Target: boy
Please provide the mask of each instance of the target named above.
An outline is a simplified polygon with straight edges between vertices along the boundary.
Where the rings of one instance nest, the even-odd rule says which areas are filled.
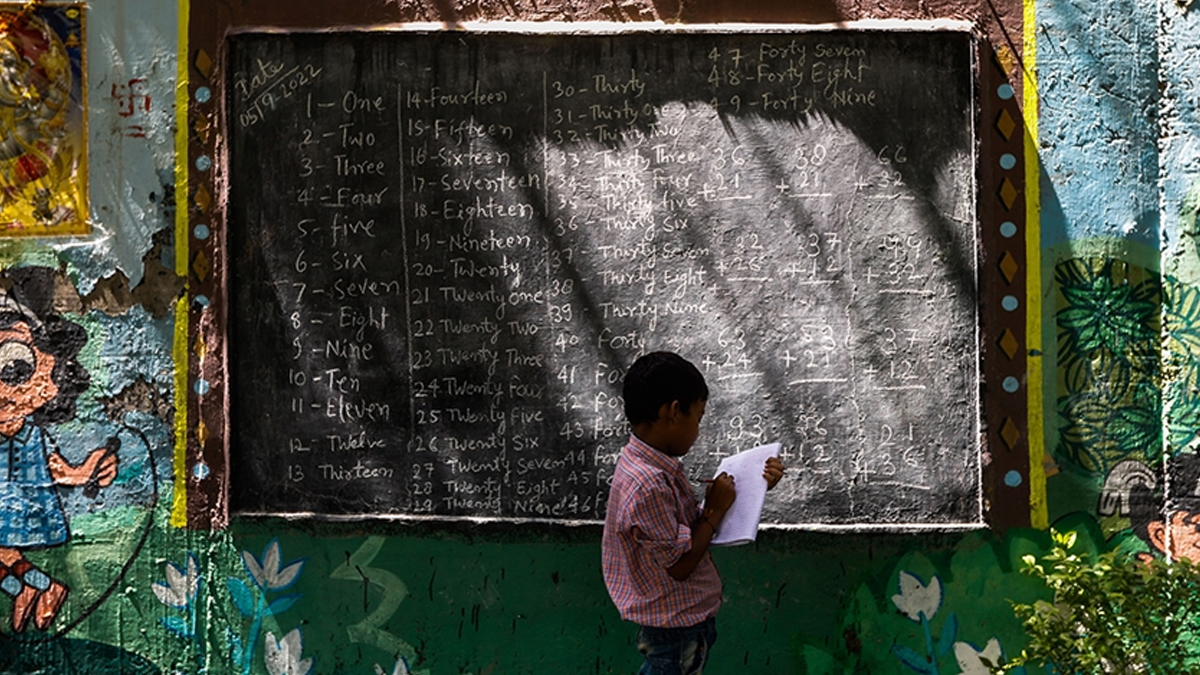
[[[602,565],[606,586],[623,619],[639,624],[638,648],[644,658],[640,675],[699,675],[703,670],[711,646],[716,640],[715,617],[721,603],[722,585],[708,548],[716,529],[737,496],[733,478],[723,472],[709,485],[702,511],[679,461],[694,445],[709,393],[703,376],[695,366],[676,354],[656,351],[639,358],[628,370],[623,385],[624,407],[633,434],[618,459],[609,496],[602,541]],[[771,489],[782,478],[784,467],[777,457],[766,463],[763,476]]]

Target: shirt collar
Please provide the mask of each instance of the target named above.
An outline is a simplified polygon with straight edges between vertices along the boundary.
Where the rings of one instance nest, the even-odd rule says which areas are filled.
[[[646,443],[632,434],[626,448],[634,458],[640,462],[652,465],[666,471],[677,472],[681,470],[682,464],[679,459],[670,456]]]

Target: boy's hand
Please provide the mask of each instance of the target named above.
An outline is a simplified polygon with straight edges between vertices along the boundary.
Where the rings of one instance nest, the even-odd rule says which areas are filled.
[[[722,518],[735,501],[736,497],[736,488],[733,476],[723,471],[709,485],[706,492],[705,505],[706,510],[710,509]]]
[[[767,482],[769,490],[776,486],[783,476],[785,468],[781,460],[777,457],[771,457],[766,462],[763,475]]]

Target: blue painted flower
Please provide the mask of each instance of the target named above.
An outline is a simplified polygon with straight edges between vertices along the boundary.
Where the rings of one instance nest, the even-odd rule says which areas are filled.
[[[939,577],[935,575],[928,585],[924,584],[921,578],[906,571],[900,571],[899,576],[899,593],[892,596],[892,601],[901,612],[911,620],[918,622],[931,619],[940,606],[942,598],[942,585]]]
[[[253,554],[246,550],[242,550],[242,557],[247,572],[256,585],[263,590],[279,590],[287,587],[296,581],[305,563],[303,559],[290,563],[285,567],[281,567],[281,553],[279,541],[275,538],[268,545],[264,551],[261,559],[256,558]]]

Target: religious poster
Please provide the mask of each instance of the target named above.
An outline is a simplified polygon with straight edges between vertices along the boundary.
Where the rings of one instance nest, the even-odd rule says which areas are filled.
[[[84,100],[86,69],[84,46],[85,15],[83,3],[22,3],[0,3],[0,237],[88,234],[88,205],[86,123]]]

